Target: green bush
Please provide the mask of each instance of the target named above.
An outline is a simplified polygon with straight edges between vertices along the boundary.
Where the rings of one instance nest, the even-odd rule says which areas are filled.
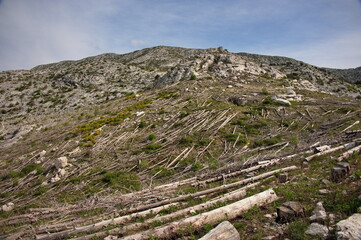
[[[138,175],[134,173],[120,171],[118,172],[111,172],[107,173],[103,176],[102,181],[103,182],[107,184],[114,189],[117,189],[123,192],[129,192],[135,190],[139,190],[141,185],[140,186],[140,181]]]
[[[152,153],[159,149],[160,147],[161,149],[161,144],[149,144],[144,147],[144,151],[147,153]]]
[[[148,136],[148,140],[153,141],[156,139],[156,135],[155,134],[151,134]]]

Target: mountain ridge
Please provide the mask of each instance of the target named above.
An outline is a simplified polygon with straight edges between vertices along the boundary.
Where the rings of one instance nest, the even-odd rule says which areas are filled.
[[[311,223],[309,217],[317,202],[323,201],[326,212],[334,214],[334,221],[339,221],[356,213],[361,205],[359,198],[361,162],[359,153],[361,144],[360,105],[361,88],[359,84],[342,81],[324,69],[289,59],[240,53],[235,55],[221,48],[200,50],[171,47],[156,47],[142,50],[124,55],[107,54],[75,61],[41,66],[29,71],[0,72],[0,121],[0,238],[25,239],[60,239],[65,238],[96,239],[109,238],[116,239],[139,232],[146,239],[164,227],[181,228],[179,232],[173,234],[182,239],[196,239],[212,228],[216,222],[202,222],[197,224],[197,229],[183,227],[188,215],[202,216],[217,208],[219,212],[237,199],[228,197],[238,190],[237,198],[255,196],[265,191],[279,197],[274,203],[252,208],[229,219],[244,240],[265,238],[282,239],[314,239],[304,233]],[[288,201],[297,201],[305,207],[305,213],[285,224],[275,219],[276,208]],[[341,182],[331,182],[330,172],[338,165],[339,158],[351,169]],[[223,219],[224,214],[219,214],[216,219]]]

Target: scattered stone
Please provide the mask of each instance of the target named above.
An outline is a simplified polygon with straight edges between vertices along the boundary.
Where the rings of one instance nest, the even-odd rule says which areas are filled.
[[[61,168],[62,169],[58,169],[58,173],[60,177],[61,175],[61,177],[65,176],[66,172],[65,169]]]
[[[265,214],[264,217],[268,219],[272,219],[274,217],[270,214]]]
[[[349,175],[350,171],[350,167],[348,163],[341,162],[337,164],[337,166],[332,168],[331,171],[331,180],[334,182],[339,182],[343,180]]]
[[[55,177],[51,178],[51,183],[55,183],[59,181],[60,181],[60,176],[59,178],[58,174],[56,174]]]
[[[55,163],[55,167],[58,169],[59,169],[63,168],[67,166],[68,161],[67,157],[58,157],[60,158],[56,159]]]
[[[228,101],[234,104],[235,105],[240,106],[245,104],[245,100],[243,98],[236,96],[232,96],[228,98]]]
[[[136,116],[140,116],[146,113],[143,111],[139,112],[136,112],[136,114],[135,112]]]
[[[336,216],[334,214],[330,213],[328,216],[330,224],[334,224],[335,222]]]
[[[39,155],[40,158],[43,158],[47,152],[44,150],[40,152]]]
[[[233,88],[233,86],[231,85],[226,86],[229,88]]]
[[[236,240],[240,240],[240,236],[237,229],[228,221],[224,221],[218,225],[204,236],[198,240],[215,240],[219,239]]]
[[[310,221],[313,222],[324,222],[327,218],[327,214],[323,206],[322,202],[318,202],[316,205],[316,207],[312,212],[312,216],[310,217]]]
[[[325,195],[331,192],[330,190],[326,189],[320,189],[319,192],[320,194]]]
[[[278,239],[278,236],[266,236],[268,237],[263,237],[262,240],[273,240]]]
[[[279,222],[284,223],[292,221],[299,217],[304,217],[305,215],[305,210],[303,206],[298,202],[292,201],[287,202],[283,203],[281,207],[277,208],[277,217],[276,221]]]
[[[279,183],[285,183],[289,180],[288,173],[283,173],[279,175],[278,178]]]
[[[348,194],[346,190],[344,190],[343,189],[342,194],[346,196]]]
[[[277,97],[273,99],[274,101],[275,102],[281,105],[287,106],[291,106],[291,105],[290,101],[286,100],[287,99],[277,98]]]
[[[2,207],[2,211],[7,212],[8,212],[14,209],[14,203],[10,202],[8,203],[3,205]]]
[[[305,233],[312,236],[320,236],[325,237],[327,236],[329,231],[327,227],[321,224],[317,223],[312,223],[308,228],[306,232]]]
[[[291,89],[287,89],[287,95],[292,96],[296,96],[297,95],[295,91]]]
[[[326,179],[322,179],[322,183],[325,183],[323,184],[327,185],[331,182],[330,181]]]
[[[341,221],[336,224],[336,236],[338,240],[344,239],[359,240],[361,239],[361,214],[353,214],[353,215],[346,219]]]
[[[108,235],[110,236],[105,237],[104,240],[115,240],[120,239],[116,236]]]
[[[49,184],[47,183],[49,182],[45,181],[41,183],[41,186],[47,186]]]
[[[361,201],[361,195],[359,195],[358,198],[359,201]]]

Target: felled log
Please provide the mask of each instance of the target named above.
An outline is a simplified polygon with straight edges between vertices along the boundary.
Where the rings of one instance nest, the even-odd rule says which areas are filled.
[[[340,156],[337,160],[340,161],[342,161],[348,158],[354,154],[355,153],[360,153],[361,151],[361,145],[357,146],[345,152],[341,155]]]
[[[167,205],[156,208],[155,208],[136,213],[115,218],[106,220],[92,224],[71,229],[59,232],[46,235],[38,235],[36,239],[43,240],[48,240],[61,239],[65,238],[70,235],[75,235],[80,233],[84,233],[94,231],[98,231],[109,225],[121,224],[132,220],[138,218],[146,217],[149,214],[156,214],[160,212],[162,210],[168,207],[178,205],[175,203]]]
[[[310,161],[316,157],[317,157],[325,155],[341,150],[345,149],[347,150],[353,148],[358,145],[360,144],[360,139],[358,139],[352,142],[348,143],[332,148],[329,149],[315,154],[305,158],[306,161]]]
[[[217,227],[213,229],[204,236],[198,240],[225,240],[223,239],[232,240],[240,240],[240,236],[236,228],[228,221],[223,221],[225,222],[220,223]]]
[[[163,216],[158,216],[154,218],[149,219],[142,223],[136,223],[126,226],[122,227],[118,227],[107,231],[108,232],[100,232],[81,237],[75,239],[78,240],[89,240],[96,237],[100,238],[104,238],[110,234],[119,235],[123,235],[123,233],[139,230],[139,229],[149,227],[151,223],[156,221],[159,222],[168,222],[179,217],[201,210],[207,209],[215,204],[228,201],[233,201],[238,200],[244,197],[246,193],[245,189],[256,186],[259,182],[252,184],[224,195],[224,196],[216,198],[210,201],[177,211]]]
[[[137,223],[127,226],[125,226],[122,230],[122,232],[126,232],[135,231],[144,227],[149,227],[150,223],[155,222],[153,221],[165,222],[169,222],[169,221],[188,214],[203,210],[215,205],[215,204],[222,203],[229,201],[233,201],[238,200],[244,197],[246,194],[245,188],[243,188],[234,191],[225,195],[225,196],[214,199],[210,201],[180,210],[170,214],[162,216],[159,216],[148,220],[143,223]],[[259,184],[260,183],[254,183],[256,184],[251,184],[251,186],[247,186],[247,188],[253,187]]]
[[[182,195],[178,197],[161,201],[157,202],[147,205],[140,206],[129,210],[128,212],[136,212],[145,210],[171,203],[182,201],[188,198],[192,198],[201,196],[216,192],[218,192],[239,186],[243,185],[260,180],[281,172],[285,172],[295,170],[298,168],[295,166],[291,166],[289,167],[283,168],[268,172],[261,174],[257,176],[245,179],[240,181],[225,185],[209,189],[195,193],[192,194]]]
[[[138,240],[149,239],[149,236],[157,237],[163,239],[169,239],[174,236],[176,236],[178,232],[185,231],[187,230],[187,226],[191,226],[194,231],[201,229],[205,224],[215,225],[219,221],[226,219],[230,220],[238,217],[254,206],[263,206],[272,202],[276,201],[278,198],[276,194],[273,189],[270,189],[252,196],[241,200],[223,207],[218,208],[211,211],[200,214],[178,221],[153,229],[122,238],[122,240]]]

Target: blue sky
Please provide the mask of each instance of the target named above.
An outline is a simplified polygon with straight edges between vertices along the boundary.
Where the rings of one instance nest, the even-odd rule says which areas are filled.
[[[222,46],[232,52],[245,52],[292,57],[321,67],[348,68],[361,66],[361,0],[221,0],[88,0],[0,0],[0,70],[19,69],[28,69],[37,65],[64,60],[74,60],[107,52],[125,53],[144,48],[161,45],[195,48],[206,48]]]

